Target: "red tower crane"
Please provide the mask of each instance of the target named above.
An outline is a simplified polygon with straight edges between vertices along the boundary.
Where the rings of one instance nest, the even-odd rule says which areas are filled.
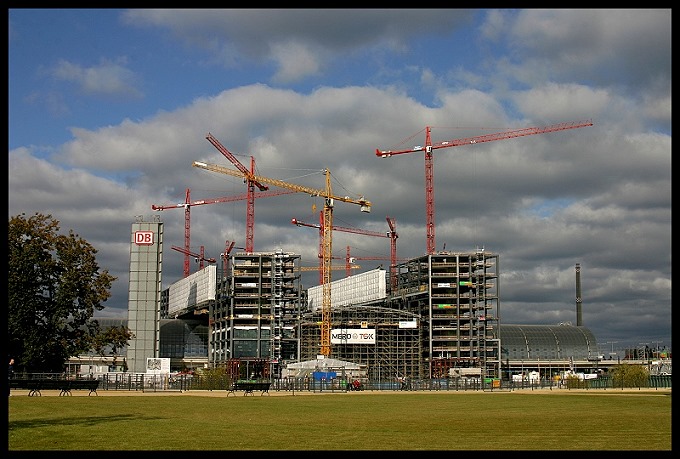
[[[236,242],[227,240],[225,242],[225,251],[219,255],[222,257],[222,264],[223,276],[225,277],[229,275],[229,257],[232,250]]]
[[[251,155],[251,169],[250,171],[225,147],[212,135],[209,132],[205,138],[222,153],[244,176],[244,181],[247,185],[247,197],[246,234],[246,252],[253,252],[254,216],[254,201],[255,197],[254,188],[257,187],[261,191],[269,190],[268,186],[253,178],[255,173],[255,161]]]
[[[190,251],[188,251],[183,248],[173,245],[171,248],[184,254],[190,256],[194,257],[199,264],[199,269],[204,269],[204,262],[213,263],[217,262],[215,258],[206,258],[204,254],[204,246],[200,246],[200,254],[195,253]]]
[[[184,260],[184,269],[183,273],[185,278],[190,274],[190,256],[187,254],[190,250],[190,210],[192,206],[202,205],[251,199],[277,196],[285,194],[291,194],[296,192],[291,190],[276,190],[264,191],[252,194],[248,193],[239,195],[192,201],[190,201],[190,189],[187,187],[185,195],[185,202],[168,205],[151,205],[152,210],[161,211],[169,209],[184,208],[185,212],[184,250],[185,255]],[[247,223],[246,233],[250,235],[252,244],[252,228],[249,228]]]
[[[592,126],[592,120],[560,123],[543,127],[532,127],[515,130],[504,131],[496,133],[432,143],[431,138],[431,127],[426,126],[425,146],[417,146],[404,150],[384,150],[376,149],[376,156],[384,158],[402,154],[424,151],[425,157],[425,179],[426,213],[427,253],[432,255],[435,251],[434,185],[433,168],[433,151],[438,149],[475,144],[532,135]]]
[[[349,244],[346,249],[346,254],[345,258],[346,266],[346,275],[348,278],[351,274],[351,269],[354,269],[353,266],[356,266],[354,262],[357,260],[381,260],[393,262],[391,257],[377,256],[351,256]]]
[[[331,354],[331,316],[332,312],[331,301],[331,274],[332,266],[331,262],[332,248],[333,209],[335,201],[350,203],[359,205],[362,212],[370,212],[371,203],[362,196],[355,199],[348,196],[337,196],[332,194],[330,170],[325,169],[326,185],[324,190],[298,185],[276,179],[246,174],[242,171],[235,171],[218,165],[208,164],[204,162],[194,161],[191,166],[207,170],[244,178],[250,180],[262,182],[308,194],[313,197],[324,197],[323,217],[324,217],[322,270],[323,274],[323,296],[321,312],[321,326],[320,353],[327,357]]]
[[[396,221],[387,215],[386,219],[391,231],[384,233],[349,227],[345,227],[333,225],[332,228],[335,231],[339,231],[378,237],[390,238],[390,270],[392,285],[396,286],[396,265],[397,259],[396,240],[398,237],[396,230]],[[323,214],[320,213],[320,224],[314,224],[303,222],[295,218],[290,221],[293,225],[318,228],[320,237],[320,247],[319,254],[322,254],[323,236]],[[346,270],[348,277],[350,274],[350,267],[346,265]]]

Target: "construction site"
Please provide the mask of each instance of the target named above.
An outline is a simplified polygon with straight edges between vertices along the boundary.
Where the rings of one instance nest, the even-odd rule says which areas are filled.
[[[376,155],[383,158],[417,152],[424,154],[426,175],[426,254],[407,260],[397,259],[396,219],[386,216],[389,231],[381,233],[333,225],[333,207],[338,203],[354,204],[363,212],[371,211],[371,202],[364,197],[336,196],[331,189],[330,172],[326,170],[326,188],[316,189],[254,174],[254,158],[249,170],[210,133],[205,138],[229,160],[235,169],[194,160],[193,167],[245,179],[247,194],[192,202],[187,188],[185,202],[167,206],[152,205],[152,210],[185,209],[185,247],[171,246],[184,255],[184,278],[161,291],[163,223],[158,217],[147,223],[142,216],[132,227],[128,326],[136,336],[127,350],[127,357],[135,372],[143,372],[145,359],[162,356],[160,320],[199,321],[206,325],[205,359],[191,358],[193,365],[202,361],[205,368],[222,368],[234,378],[272,379],[352,372],[374,380],[397,378],[446,378],[466,374],[495,379],[508,378],[514,373],[548,365],[550,374],[569,368],[593,368],[592,362],[601,360],[596,339],[580,320],[580,292],[577,292],[577,325],[520,326],[500,323],[499,254],[477,247],[468,252],[435,250],[435,238],[432,154],[433,150],[591,126],[589,120],[433,143],[428,126],[424,145],[397,151],[376,149]],[[256,251],[253,246],[255,199],[289,193],[303,193],[325,199],[318,225],[292,219],[291,224],[319,229],[319,284],[303,290],[300,279],[305,268],[300,264],[301,255],[283,250]],[[247,200],[245,247],[234,248],[234,242],[226,241],[219,268],[216,259],[190,251],[190,207],[231,200]],[[345,279],[331,281],[332,235],[335,230],[388,238],[390,242],[389,268],[353,273],[354,261],[347,248]],[[186,367],[187,361],[174,353],[171,364],[174,368]],[[201,263],[198,271],[192,274],[188,271],[190,257]]]
[[[313,360],[322,355],[364,366],[370,378],[391,375],[402,377],[445,377],[453,367],[484,367],[484,374],[500,377],[500,349],[498,340],[493,338],[492,324],[497,318],[496,267],[497,256],[480,250],[472,254],[444,253],[423,257],[395,266],[394,277],[385,270],[375,269],[330,283],[333,303],[330,325],[329,352],[322,353],[323,286],[312,287],[303,293],[299,288],[299,256],[281,251],[270,253],[237,253],[232,256],[231,271],[223,275],[214,302],[208,302],[210,333],[210,365],[215,366],[227,365],[234,359],[256,359],[266,361],[264,378],[270,374],[279,376],[288,363]]]

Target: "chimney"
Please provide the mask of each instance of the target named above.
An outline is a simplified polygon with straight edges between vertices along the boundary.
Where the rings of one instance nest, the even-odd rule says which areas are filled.
[[[579,263],[577,263],[575,268],[576,272],[576,326],[582,326],[582,305],[581,286],[581,282],[580,273],[581,269]]]

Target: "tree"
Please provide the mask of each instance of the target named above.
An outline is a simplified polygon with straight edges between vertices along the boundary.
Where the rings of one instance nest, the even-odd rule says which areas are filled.
[[[134,334],[125,326],[110,326],[94,337],[92,349],[103,358],[106,355],[113,355],[113,360],[112,364],[115,366],[117,361],[117,357],[120,349],[127,345],[129,340],[134,338]],[[123,365],[125,369],[123,371],[127,371],[127,364],[124,359]]]
[[[646,366],[642,365],[620,364],[613,367],[610,371],[612,375],[614,387],[648,387],[649,383],[649,372]]]
[[[68,235],[60,234],[59,222],[48,215],[37,213],[28,219],[23,213],[11,218],[8,225],[9,264],[8,272],[8,354],[16,359],[17,367],[24,371],[39,372],[62,372],[68,358],[86,352],[102,342],[101,332],[98,322],[92,319],[95,312],[104,309],[103,303],[111,296],[110,289],[115,278],[106,270],[100,270],[95,257],[97,249],[69,229]]]

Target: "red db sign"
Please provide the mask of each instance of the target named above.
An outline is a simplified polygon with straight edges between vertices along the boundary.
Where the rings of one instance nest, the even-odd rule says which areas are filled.
[[[134,234],[134,240],[135,244],[140,245],[154,245],[154,235],[153,231],[136,231]]]

